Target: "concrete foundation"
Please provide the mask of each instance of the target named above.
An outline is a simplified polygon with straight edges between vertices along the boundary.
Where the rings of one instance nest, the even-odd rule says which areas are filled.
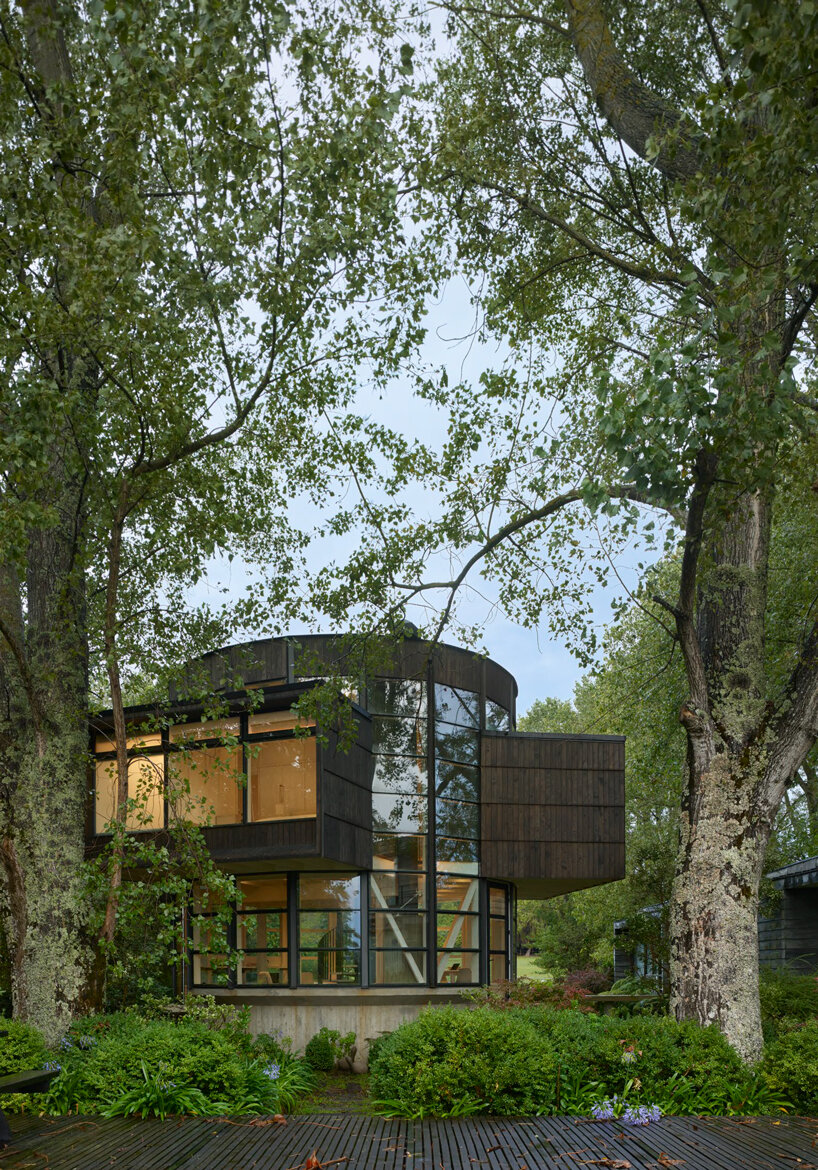
[[[426,1005],[452,1004],[463,1007],[467,1006],[459,992],[446,988],[400,989],[378,988],[362,989],[358,988],[306,991],[302,989],[278,989],[274,991],[239,989],[196,993],[211,994],[220,1002],[250,1007],[250,1027],[254,1035],[279,1033],[292,1040],[294,1050],[302,1051],[309,1040],[324,1026],[344,1034],[354,1031],[358,1050],[356,1064],[365,1069],[370,1040],[395,1029],[402,1023],[414,1019]]]

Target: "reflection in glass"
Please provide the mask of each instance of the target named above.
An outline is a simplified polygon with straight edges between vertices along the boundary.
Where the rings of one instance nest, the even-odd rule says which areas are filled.
[[[248,819],[254,822],[315,817],[317,812],[316,753],[316,741],[314,737],[269,740],[249,747],[248,760],[249,786]]]
[[[180,751],[169,755],[169,770],[172,790],[170,794],[176,817],[198,824],[241,824],[243,799],[242,753],[240,748],[220,746]]]
[[[490,983],[496,983],[508,977],[508,963],[505,954],[501,955],[492,954],[490,957]]]
[[[245,954],[237,963],[237,985],[260,986],[282,986],[288,984],[288,963],[287,952],[283,950],[275,953],[267,953]]]
[[[438,949],[478,949],[480,928],[479,915],[475,914],[455,913],[438,913],[436,926],[437,932],[437,943]]]
[[[192,962],[193,970],[193,984],[204,986],[227,986],[229,979],[229,970],[227,956],[215,954],[194,954]]]
[[[345,950],[341,947],[316,951],[301,951],[299,957],[299,980],[302,985],[325,984],[360,984],[360,949]]]
[[[511,728],[509,711],[500,705],[491,700],[486,699],[486,729],[492,731],[508,732]]]
[[[493,951],[505,951],[506,943],[506,926],[505,919],[499,918],[491,918],[489,924],[489,948]]]
[[[252,878],[243,878],[238,881],[238,887],[241,897],[241,910],[245,912],[253,909],[287,908],[287,879],[285,874]]]
[[[126,747],[128,752],[153,748],[162,748],[162,737],[161,732],[148,731],[142,734],[136,733],[126,739]],[[95,753],[115,752],[116,746],[113,730],[108,734],[98,733],[95,742]]]
[[[258,911],[250,914],[238,914],[237,919],[237,948],[243,950],[279,950],[287,946],[287,926],[286,914],[278,911]]]
[[[426,870],[426,836],[403,835],[373,832],[373,870]]]
[[[435,716],[436,720],[467,727],[479,728],[479,697],[476,693],[439,684],[435,685]]]
[[[424,756],[426,751],[426,722],[414,719],[378,717],[373,718],[373,752],[378,755]]]
[[[478,802],[480,797],[479,769],[472,766],[436,761],[436,792],[438,796],[443,796],[451,800],[461,800]]]
[[[371,875],[370,884],[370,906],[378,908],[413,909],[424,909],[426,902],[426,876],[415,873],[376,872]]]
[[[136,756],[128,760],[128,796],[130,803],[126,817],[126,829],[131,830],[143,830],[160,829],[164,827],[164,755]],[[116,814],[117,764],[115,759],[96,760],[95,775],[95,833],[103,833]]]
[[[438,722],[435,726],[435,747],[436,755],[443,759],[469,764],[478,764],[480,748],[479,732],[470,728],[460,727],[446,723]]]
[[[367,689],[367,703],[370,713],[394,716],[411,717],[422,719],[426,714],[425,684],[417,681],[386,679],[375,679],[370,682]]]
[[[503,887],[489,886],[489,913],[493,915],[506,916],[506,891]]]
[[[388,950],[384,951],[370,950],[369,957],[369,973],[370,983],[374,985],[403,985],[424,984],[426,980],[426,954],[424,950],[410,951]]]
[[[437,983],[442,984],[477,984],[479,980],[479,958],[478,953],[465,951],[439,953],[437,960]]]
[[[369,913],[369,936],[370,946],[381,948],[397,948],[402,949],[423,948],[425,944],[426,914],[384,910]]]
[[[374,832],[388,831],[398,833],[422,833],[426,831],[427,813],[427,801],[425,797],[372,793],[372,826]]]
[[[398,793],[421,794],[427,792],[427,773],[425,760],[412,757],[394,756],[380,756],[375,758],[375,767],[372,784],[373,791]]]
[[[240,729],[240,722],[238,718],[214,720],[181,724],[170,728],[169,734],[171,742],[175,743],[211,739],[221,739],[238,737]]]
[[[478,881],[468,877],[462,877],[451,874],[442,874],[437,876],[436,883],[436,903],[438,911],[452,911],[477,912],[479,908],[479,885]]]
[[[440,837],[436,842],[437,868],[460,872],[477,873],[478,852],[479,844],[476,840],[464,840]]]
[[[299,942],[301,954],[299,960],[300,979],[302,983],[355,983],[360,981],[360,953],[361,931],[360,898],[360,877],[337,878],[326,875],[318,876],[301,875],[299,881]]]
[[[449,837],[469,838],[475,840],[479,837],[479,805],[462,802],[437,799],[436,805],[436,821],[437,833]]]
[[[292,730],[298,727],[311,727],[315,726],[314,720],[307,720],[303,719],[290,709],[251,714],[248,719],[248,734],[252,736]]]

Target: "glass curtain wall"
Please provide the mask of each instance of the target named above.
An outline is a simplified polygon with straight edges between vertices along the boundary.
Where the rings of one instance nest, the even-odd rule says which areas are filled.
[[[369,935],[369,982],[374,985],[425,985],[428,977],[426,961],[429,780],[428,776],[427,731],[428,714],[426,688],[423,682],[400,680],[374,680],[368,689],[368,707],[373,716],[373,752],[376,756],[373,780],[373,871],[370,876]]]
[[[434,713],[436,898],[436,982],[473,985],[480,983],[480,895],[478,878],[480,823],[480,696],[474,692],[436,684]]]

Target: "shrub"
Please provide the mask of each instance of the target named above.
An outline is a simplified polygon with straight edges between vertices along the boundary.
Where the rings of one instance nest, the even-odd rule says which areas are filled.
[[[496,1114],[513,1115],[541,1111],[554,1103],[555,1063],[550,1043],[520,1013],[498,1012],[486,1007],[469,1010],[446,1007],[428,1009],[378,1042],[373,1055],[370,1051],[370,1091],[381,1109],[403,1117],[452,1116],[484,1110]]]
[[[791,1029],[801,1022],[818,1017],[818,980],[814,975],[798,974],[787,968],[774,970],[762,969],[760,979],[761,1012],[766,1040],[774,1040],[780,1033]]]
[[[312,1069],[316,1071],[330,1071],[335,1067],[336,1063],[346,1058],[351,1060],[355,1051],[355,1033],[351,1032],[345,1035],[336,1030],[323,1027],[310,1039],[305,1048],[305,1059]]]
[[[584,968],[567,972],[560,981],[564,989],[570,993],[577,991],[581,991],[591,994],[599,994],[609,990],[611,983],[611,977],[607,972],[592,968]]]
[[[22,1071],[42,1068],[48,1059],[49,1054],[42,1036],[34,1027],[18,1021],[0,1017],[0,1030],[9,1033],[0,1039],[0,1077]],[[0,1097],[0,1108],[8,1110],[20,1110],[37,1103],[39,1095],[12,1094]]]
[[[768,1084],[772,1090],[786,1097],[799,1112],[814,1115],[818,1112],[818,1021],[812,1020],[797,1029],[782,1035],[766,1048],[761,1067]]]
[[[266,1079],[259,1081],[253,1077],[254,1064],[232,1044],[226,1035],[194,1022],[144,1021],[128,1013],[111,1018],[109,1028],[95,1034],[81,1033],[59,1056],[63,1074],[52,1085],[52,1101],[55,1107],[72,1108],[93,1112],[109,1108],[126,1094],[153,1092],[154,1082],[172,1083],[180,1088],[194,1088],[210,1101],[220,1104],[220,1111],[243,1111],[241,1106],[261,1088],[266,1090],[260,1108],[273,1101],[275,1090]]]
[[[592,1007],[584,1002],[588,991],[579,987],[567,987],[561,982],[549,982],[533,980],[524,977],[516,980],[504,980],[488,986],[462,992],[462,997],[470,1002],[498,1009],[509,1009],[525,1007],[539,1004],[548,1006],[557,1010],[578,1009],[582,1011],[591,1011]]]
[[[0,1018],[0,1030],[7,1033],[0,1043],[0,1077],[21,1071],[42,1068],[48,1057],[48,1051],[41,1035],[33,1026],[12,1019]]]

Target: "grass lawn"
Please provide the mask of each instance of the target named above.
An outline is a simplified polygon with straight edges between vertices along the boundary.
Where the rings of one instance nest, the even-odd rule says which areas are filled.
[[[538,956],[517,956],[517,973],[518,977],[525,977],[534,980],[549,980],[550,976],[538,965]]]

